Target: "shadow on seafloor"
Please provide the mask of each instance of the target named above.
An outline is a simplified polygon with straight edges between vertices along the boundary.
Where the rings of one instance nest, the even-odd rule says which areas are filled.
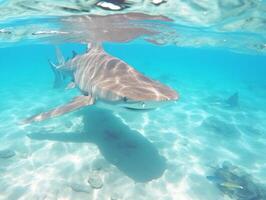
[[[49,140],[61,142],[84,143],[95,143],[98,147],[101,153],[107,161],[114,165],[126,175],[137,182],[146,182],[161,177],[166,168],[166,159],[160,155],[156,147],[141,134],[135,130],[132,130],[110,111],[93,107],[85,109],[83,113],[84,129],[82,133],[33,133],[28,135],[31,139],[40,140]]]

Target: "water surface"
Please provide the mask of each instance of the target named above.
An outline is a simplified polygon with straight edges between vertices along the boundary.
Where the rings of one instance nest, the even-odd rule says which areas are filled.
[[[0,85],[0,176],[0,199],[95,199],[99,200],[112,199],[209,200],[237,200],[266,199],[266,164],[265,154],[266,150],[266,71],[264,15],[265,1],[206,1],[199,3],[192,1],[169,1],[158,6],[153,5],[150,1],[133,1],[128,4],[123,4],[126,8],[119,12],[104,10],[86,1],[23,1],[0,1],[1,16],[0,29]],[[95,38],[103,40],[104,49],[110,54],[125,61],[147,76],[163,83],[179,92],[180,97],[178,101],[147,112],[133,111],[110,111],[95,107],[86,108],[63,116],[27,126],[20,124],[22,119],[65,103],[81,93],[77,90],[53,89],[54,76],[48,62],[48,58],[55,62],[55,45],[59,46],[66,58],[72,56],[72,49],[81,54],[86,51],[88,42]],[[157,20],[109,21],[104,28],[98,23],[86,27],[88,14],[107,15],[137,11],[148,14],[161,15]],[[116,35],[95,35],[105,29]],[[123,32],[129,29],[136,31],[134,35]]]

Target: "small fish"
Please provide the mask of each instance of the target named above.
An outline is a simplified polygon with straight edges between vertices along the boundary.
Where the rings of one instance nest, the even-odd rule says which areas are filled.
[[[97,3],[96,2],[96,6],[97,6],[103,9],[107,10],[118,11],[123,9],[123,7],[117,4],[112,3],[112,2],[105,1],[101,1]]]
[[[12,32],[8,30],[2,29],[0,29],[0,33],[7,34],[11,34]]]
[[[224,183],[220,183],[219,185],[227,188],[228,189],[233,189],[231,190],[236,189],[244,189],[244,187],[240,185],[234,183],[228,182],[222,182]]]
[[[167,2],[167,0],[152,0],[152,4],[153,4],[157,6],[161,5],[162,4]]]

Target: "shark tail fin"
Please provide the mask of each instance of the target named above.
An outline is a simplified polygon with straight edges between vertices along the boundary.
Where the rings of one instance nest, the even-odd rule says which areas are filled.
[[[58,62],[58,66],[62,66],[65,62],[65,60],[61,51],[57,45],[56,48],[56,55]]]
[[[48,60],[49,63],[54,74],[54,83],[53,87],[56,88],[58,88],[62,86],[65,78],[62,72],[61,70],[60,72],[60,67],[61,67],[65,64],[65,60],[61,51],[57,46],[56,49],[56,55],[58,64],[54,64],[51,60]]]
[[[61,71],[59,70],[57,65],[56,65],[50,60],[48,60],[49,63],[54,74],[54,82],[53,87],[56,88],[60,88],[63,84],[65,78]]]

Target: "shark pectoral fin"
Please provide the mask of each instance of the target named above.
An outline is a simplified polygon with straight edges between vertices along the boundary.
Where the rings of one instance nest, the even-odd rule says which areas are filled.
[[[76,87],[76,84],[74,82],[70,82],[66,87],[65,89],[67,90],[72,89]]]
[[[70,102],[64,105],[58,107],[49,111],[38,114],[24,120],[23,123],[24,124],[28,124],[34,122],[38,122],[51,118],[55,117],[60,116],[66,113],[71,112],[80,108],[94,104],[94,99],[90,96],[79,96],[75,98]]]

